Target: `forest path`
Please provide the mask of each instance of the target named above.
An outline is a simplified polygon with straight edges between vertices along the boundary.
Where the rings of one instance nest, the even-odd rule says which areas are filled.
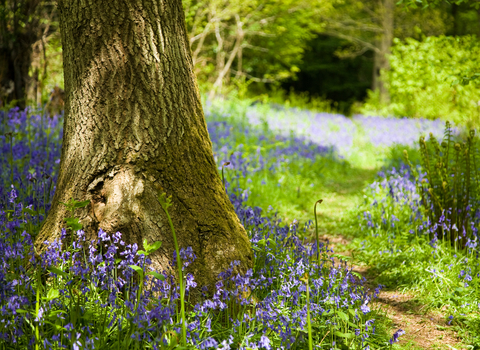
[[[396,285],[385,286],[372,306],[384,311],[387,317],[391,322],[391,334],[400,329],[406,331],[406,335],[401,336],[398,344],[404,349],[467,349],[458,336],[445,321],[444,313],[440,310],[435,310],[421,300],[420,296],[413,291],[400,291]],[[352,257],[352,251],[348,248],[354,240],[363,239],[356,235],[359,228],[354,222],[354,218],[359,214],[357,207],[364,201],[363,190],[374,181],[379,169],[361,169],[356,168],[353,172],[349,171],[348,175],[329,178],[325,184],[322,195],[323,203],[317,208],[320,240],[324,241],[328,240],[336,253]],[[353,260],[349,260],[349,265],[353,263],[353,269],[365,277],[371,290],[377,287],[376,277],[372,269]]]

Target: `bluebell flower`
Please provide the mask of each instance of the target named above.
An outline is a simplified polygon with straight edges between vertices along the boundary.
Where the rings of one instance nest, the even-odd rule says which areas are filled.
[[[258,343],[258,345],[262,348],[269,350],[271,350],[270,340],[267,336],[263,335],[262,335]]]
[[[370,308],[368,307],[367,303],[365,303],[361,305],[360,309],[363,313],[364,315],[370,312]]]
[[[399,337],[402,335],[404,335],[406,332],[401,329],[399,329],[394,333],[392,337],[389,341],[389,342],[391,345],[397,342]]]

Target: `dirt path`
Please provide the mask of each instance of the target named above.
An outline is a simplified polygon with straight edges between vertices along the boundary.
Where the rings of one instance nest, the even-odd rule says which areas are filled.
[[[400,337],[399,343],[403,349],[455,349],[459,350],[467,349],[456,332],[447,324],[443,315],[440,311],[431,310],[418,299],[414,292],[404,292],[396,290],[382,290],[373,304],[373,307],[382,310],[392,322],[392,333],[399,329],[405,330],[406,334]],[[348,239],[340,234],[333,235],[322,235],[321,240],[326,241],[328,239],[335,252],[341,255],[351,256],[351,252],[341,250],[349,243]],[[367,285],[372,290],[378,286],[371,282],[376,279],[369,271],[368,267],[353,264],[353,270],[359,273],[367,279]]]
[[[432,310],[422,303],[414,292],[404,292],[397,290],[382,290],[374,303],[374,307],[383,310],[392,323],[391,334],[400,328],[407,333],[400,338],[399,344],[404,349],[466,349],[460,338],[446,322],[441,312]],[[324,188],[328,189],[322,195],[323,202],[319,208],[319,231],[323,241],[329,240],[335,251],[342,255],[351,256],[351,252],[344,250],[353,238],[357,227],[347,220],[357,213],[353,212],[363,200],[363,189],[372,182],[379,169],[356,169],[352,172],[329,180]],[[372,290],[377,287],[374,276],[367,266],[359,266],[354,263],[354,270],[364,276],[367,280],[367,284]]]

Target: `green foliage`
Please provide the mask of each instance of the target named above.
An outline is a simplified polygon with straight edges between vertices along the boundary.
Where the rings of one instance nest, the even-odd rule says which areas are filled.
[[[422,42],[410,38],[403,42],[396,39],[390,58],[391,71],[383,72],[382,77],[386,83],[391,97],[391,103],[387,105],[381,104],[378,93],[371,93],[362,109],[363,113],[378,113],[386,115],[390,115],[450,120],[458,124],[479,125],[480,117],[480,87],[475,79],[480,72],[478,66],[478,58],[480,54],[480,44],[475,36],[455,37],[438,36],[425,38]]]
[[[201,82],[209,82],[212,88],[221,89],[223,83],[238,81],[272,82],[292,76],[298,71],[298,66],[308,41],[313,38],[315,32],[322,28],[318,20],[320,12],[327,12],[330,6],[328,2],[317,0],[313,1],[299,0],[273,0],[263,1],[257,0],[211,1],[187,0],[182,2],[185,10],[187,30],[190,40],[197,77]]]
[[[464,4],[468,4],[474,8],[477,9],[479,8],[480,4],[478,1],[472,0],[455,0],[451,1],[443,0],[401,0],[397,3],[406,7],[416,8],[421,7],[425,9],[429,7],[434,7],[439,5],[443,3],[453,3],[459,5]]]
[[[73,232],[75,232],[82,229],[82,225],[79,221],[79,219],[74,216],[75,209],[80,208],[86,207],[90,202],[89,200],[83,201],[78,201],[72,198],[67,203],[59,202],[62,204],[66,206],[68,211],[70,212],[70,217],[66,218],[65,221],[67,225],[68,228]]]
[[[480,178],[477,170],[480,163],[479,157],[478,140],[473,129],[470,133],[465,142],[457,142],[453,137],[451,125],[447,121],[444,139],[441,144],[431,135],[427,142],[423,136],[419,141],[422,158],[422,168],[426,173],[426,178],[420,181],[417,173],[417,184],[422,197],[422,203],[431,222],[446,222],[448,235],[444,235],[444,227],[440,224],[437,230],[438,237],[446,239],[455,247],[459,246],[464,248],[467,238],[473,239],[472,230],[469,220],[479,209],[479,203],[480,189],[479,184]],[[430,232],[431,238],[433,238],[434,232]],[[405,153],[408,162],[408,154]]]
[[[313,101],[316,96],[324,96],[332,105],[334,100],[339,105],[334,107],[341,112],[348,114],[350,106],[356,101],[364,100],[367,89],[371,87],[372,79],[372,67],[371,52],[367,52],[358,56],[341,58],[335,53],[349,48],[353,45],[347,41],[334,37],[323,35],[318,35],[309,42],[299,66],[300,71],[293,77],[288,79],[282,83],[282,87],[288,90],[292,88],[299,94],[302,92],[308,92]],[[330,111],[326,109],[323,111]]]
[[[300,109],[320,112],[335,113],[335,103],[332,101],[324,98],[309,94],[308,92],[295,92],[294,88],[287,91],[275,86],[271,86],[268,90],[258,90],[261,94],[254,93],[250,94],[258,101],[260,101],[264,104],[283,106],[286,108],[296,108]]]

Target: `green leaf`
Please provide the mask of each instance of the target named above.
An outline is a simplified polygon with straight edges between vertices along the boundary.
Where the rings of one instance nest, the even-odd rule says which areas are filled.
[[[352,338],[356,335],[353,333],[343,333],[339,331],[335,331],[334,334],[339,337],[341,338],[345,338],[347,339]]]
[[[353,323],[349,321],[347,322],[349,326],[353,327],[355,329],[356,328],[360,328],[360,326]]]
[[[355,276],[360,279],[362,279],[363,276],[359,273],[355,271],[351,271],[351,274]]]
[[[264,247],[266,242],[265,243],[265,239],[262,239],[258,241],[257,244],[258,246],[263,247]]]
[[[332,256],[342,260],[347,261],[351,259],[351,257],[338,254],[332,254]]]
[[[49,324],[54,327],[55,327],[56,331],[67,331],[67,329],[57,324],[51,322],[47,320],[44,320],[45,323]]]
[[[164,210],[167,210],[172,204],[171,200],[171,196],[169,196],[167,197],[166,193],[162,193],[158,198],[159,202]]]
[[[86,207],[90,202],[90,200],[85,200],[87,201],[75,202],[74,204],[74,208],[79,208]]]
[[[149,253],[151,253],[157,250],[161,247],[162,243],[161,241],[155,241],[157,242],[153,243],[148,250],[149,250]]]
[[[63,310],[54,310],[56,311],[51,311],[50,310],[49,315],[56,315],[61,313],[66,314],[68,313]]]
[[[25,310],[21,309],[16,309],[15,312],[17,313],[24,314],[29,313]]]
[[[37,211],[35,211],[29,208],[25,208],[23,209],[24,213],[28,213],[30,215],[34,216],[38,215]]]
[[[57,268],[52,266],[53,267],[48,267],[47,270],[55,274],[60,275],[64,277],[68,277],[68,274],[60,269]]]
[[[343,321],[348,322],[349,320],[349,319],[348,315],[341,311],[337,311],[337,314]]]
[[[143,278],[144,276],[142,268],[138,267],[140,266],[133,265],[129,265],[129,267],[136,271],[140,276],[143,281]]]
[[[148,243],[147,239],[144,239],[143,241],[143,245],[144,249],[148,251],[150,247],[150,245]]]
[[[78,218],[70,217],[65,219],[67,226],[73,230],[73,231],[77,231],[82,229],[83,225],[80,223]]]
[[[44,299],[51,300],[52,300],[59,297],[59,290],[54,288],[48,290],[47,295]]]
[[[149,272],[145,275],[151,275],[160,280],[163,281],[165,280],[165,277],[161,274],[158,273],[154,271],[150,271],[152,272]]]
[[[137,255],[144,255],[148,256],[149,254],[146,252],[142,250],[138,250],[137,253]]]
[[[269,238],[268,241],[269,242],[271,247],[274,249],[275,249],[277,245],[275,241],[276,240],[274,240],[271,238]]]

